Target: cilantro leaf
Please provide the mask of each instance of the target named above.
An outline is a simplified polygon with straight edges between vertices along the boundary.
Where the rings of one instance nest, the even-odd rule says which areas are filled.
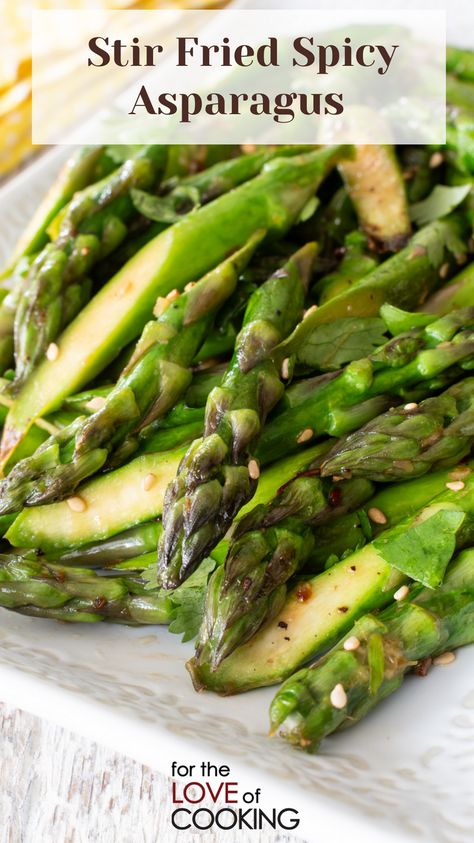
[[[456,186],[436,185],[427,198],[412,205],[410,209],[410,214],[411,218],[418,226],[422,226],[441,218],[452,212],[467,196],[472,188],[472,184],[465,184]]]
[[[443,580],[446,568],[453,555],[456,545],[456,534],[465,517],[463,510],[451,509],[440,509],[423,520],[414,520],[408,528],[405,522],[376,538],[373,544],[379,555],[388,563],[411,578],[431,588],[436,588]]]
[[[348,363],[368,356],[385,341],[385,324],[382,319],[374,317],[348,317],[318,326],[308,337],[302,348],[298,351],[297,362],[322,371],[328,371],[335,370]]]
[[[182,634],[182,641],[186,642],[194,638],[198,633],[202,619],[208,580],[210,575],[214,570],[216,566],[215,560],[209,557],[204,560],[198,568],[186,581],[170,594],[170,598],[175,607],[174,617],[169,626],[169,631],[178,634]]]

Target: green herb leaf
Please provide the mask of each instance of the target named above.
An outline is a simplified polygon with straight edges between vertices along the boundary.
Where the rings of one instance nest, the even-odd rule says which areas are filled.
[[[169,626],[169,631],[178,634],[182,634],[182,641],[186,642],[194,638],[197,634],[201,624],[204,608],[204,604],[209,576],[214,570],[216,566],[215,560],[211,558],[206,558],[192,575],[186,581],[170,594],[170,598],[175,607],[175,615]]]
[[[441,218],[452,212],[466,197],[472,188],[472,184],[464,184],[455,186],[436,185],[433,190],[427,198],[412,205],[410,209],[410,214],[411,218],[418,226],[422,226]]]
[[[363,318],[351,317],[318,326],[308,337],[303,347],[298,352],[296,362],[323,371],[335,370],[348,363],[368,356],[385,341],[385,324],[382,319],[374,317]]]
[[[437,510],[424,520],[416,520],[409,526],[404,522],[374,540],[373,545],[381,557],[391,565],[408,576],[430,588],[436,588],[443,580],[446,568],[454,553],[456,544],[456,534],[465,517],[465,513],[455,508]]]
[[[419,327],[424,327],[432,323],[437,319],[436,315],[420,313],[414,313],[403,310],[391,304],[383,304],[380,310],[380,315],[384,322],[390,334],[394,336],[404,333]]]
[[[306,221],[313,216],[320,203],[318,197],[312,196],[308,201],[301,211],[297,221],[297,223],[302,223]]]

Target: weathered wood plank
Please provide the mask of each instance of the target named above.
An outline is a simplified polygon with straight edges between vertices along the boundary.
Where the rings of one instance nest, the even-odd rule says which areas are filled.
[[[174,831],[170,825],[170,786],[167,777],[53,724],[16,709],[0,704],[0,843],[119,843],[234,843],[281,843],[302,843],[296,837],[272,833],[231,832],[192,834]]]

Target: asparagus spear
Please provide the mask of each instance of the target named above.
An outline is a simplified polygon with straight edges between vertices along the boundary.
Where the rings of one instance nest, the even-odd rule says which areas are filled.
[[[42,362],[20,392],[5,425],[0,456],[0,463],[4,466],[36,416],[43,415],[59,404],[65,396],[79,389],[107,365],[127,343],[139,335],[150,316],[157,295],[165,295],[175,288],[181,290],[189,282],[197,279],[245,242],[257,229],[266,228],[271,236],[283,233],[291,226],[326,174],[336,162],[349,153],[346,147],[330,147],[301,156],[269,162],[260,175],[186,217],[154,238],[105,285],[66,330],[58,341],[58,354],[55,360]]]
[[[382,145],[357,145],[354,160],[340,163],[339,168],[349,194],[356,210],[360,225],[366,232],[383,250],[396,251],[406,244],[411,232],[411,228],[404,182],[393,147]],[[364,109],[359,116],[354,119],[363,121],[368,118]]]
[[[473,330],[474,308],[464,308],[437,319],[423,328],[419,327],[395,337],[367,358],[351,363],[333,377],[324,377],[288,389],[285,396],[287,408],[273,418],[265,428],[259,441],[258,458],[266,462],[304,445],[307,441],[323,434],[341,436],[364,424],[363,415],[366,411],[368,421],[380,412],[380,406],[370,403],[379,396],[404,396],[410,388],[426,386],[426,391],[430,392],[430,382],[456,365],[469,367],[474,349],[474,337]],[[302,400],[301,391],[307,391],[307,400]]]
[[[393,395],[400,394],[411,400],[410,389],[416,388],[417,398],[427,394],[432,386],[441,386],[444,371],[449,373],[454,363],[468,362],[472,357],[474,346],[469,326],[473,313],[469,310],[455,313],[389,342],[372,362],[367,360],[349,366],[336,377],[317,379],[316,383],[300,384],[287,390],[287,401],[293,406],[272,419],[264,429],[255,455],[261,465],[269,464],[294,448],[304,450],[308,443],[306,431],[341,435],[367,422],[396,401]],[[175,474],[183,450],[161,454],[144,454],[122,468],[80,489],[87,512],[72,513],[68,505],[56,504],[23,512],[10,529],[8,536],[15,544],[31,546],[53,543],[77,544],[95,540],[97,524],[113,533],[161,514],[164,489]],[[151,496],[143,491],[142,484],[149,473],[157,480]],[[130,487],[130,497],[119,492],[123,485]],[[114,518],[101,512],[110,508],[112,499]],[[316,418],[321,426],[316,430]],[[393,365],[406,361],[404,366]]]
[[[179,593],[183,589],[200,587],[199,600],[193,599],[191,624],[187,623],[188,633],[191,638],[196,632],[204,609],[204,595],[207,579],[212,567],[205,561],[194,575],[176,592],[141,589],[142,579],[149,580],[148,573],[156,564],[156,543],[162,527],[158,522],[149,522],[108,539],[54,555],[52,562],[25,551],[4,556],[0,566],[0,581],[3,567],[9,574],[2,577],[10,583],[5,589],[4,602],[9,606],[29,615],[73,622],[88,622],[102,620],[129,623],[171,623],[176,619],[174,606],[182,600]],[[433,476],[429,489],[423,479],[399,486],[399,493],[388,502],[386,490],[374,499],[374,505],[380,497],[393,524],[406,513],[402,506],[406,501],[405,488],[409,488],[412,505],[425,503],[437,489],[443,488],[446,477],[445,473]],[[99,588],[104,578],[88,579],[90,571],[83,568],[100,567],[104,574],[112,569],[115,574],[130,572],[134,578],[133,598],[128,580],[122,594],[116,593],[111,604],[104,603],[104,596]],[[264,503],[275,489],[279,477],[288,477],[290,465],[282,465],[280,471],[271,470],[262,475],[256,497]],[[46,579],[51,586],[56,584],[68,578],[67,592],[58,594],[62,604],[57,607],[58,595],[54,590],[50,601],[43,587]],[[220,561],[225,558],[226,542],[222,542],[213,553],[214,560]],[[85,598],[82,581],[86,577],[89,599]],[[313,455],[324,452],[323,445],[312,449]],[[12,580],[22,583],[17,590],[11,583]],[[41,567],[31,568],[31,562],[38,563]],[[26,582],[34,579],[32,589]],[[289,462],[296,468],[294,456]],[[172,631],[183,631],[173,625]],[[36,590],[40,601],[35,602]],[[298,459],[302,469],[301,455]],[[139,584],[140,594],[136,591]]]
[[[442,582],[446,568],[456,549],[472,544],[474,533],[474,481],[472,473],[463,480],[464,488],[457,491],[446,489],[420,510],[380,534],[375,540],[336,563],[323,573],[296,583],[287,596],[284,606],[274,618],[212,671],[209,664],[198,663],[193,659],[188,664],[195,686],[226,694],[239,692],[279,682],[285,679],[308,660],[317,656],[340,639],[363,614],[388,605],[393,596],[410,577],[433,589]],[[403,493],[409,498],[409,483]],[[396,497],[400,495],[399,487],[394,487]],[[415,490],[420,481],[413,482]]]
[[[15,390],[26,379],[60,331],[76,314],[88,298],[88,290],[83,288],[86,275],[99,257],[113,250],[123,239],[127,231],[126,222],[133,210],[129,193],[133,186],[151,186],[156,182],[165,162],[166,147],[149,146],[142,148],[118,169],[101,181],[76,194],[62,214],[57,239],[45,247],[34,261],[24,283],[12,293],[12,305],[15,309],[14,333],[15,351]]]
[[[173,478],[185,451],[184,447],[161,453],[144,454],[115,470],[97,477],[80,487],[74,499],[38,507],[25,508],[18,516],[8,532],[8,541],[16,547],[39,548],[48,554],[69,549],[105,539],[136,525],[160,516],[166,487]],[[262,473],[259,479],[255,501],[265,501],[273,497],[278,487],[308,463],[322,448],[320,444],[301,453],[282,460]]]
[[[271,732],[310,752],[316,751],[323,738],[338,729],[355,724],[382,700],[401,686],[407,672],[421,662],[474,641],[474,552],[472,548],[461,553],[452,566],[442,587],[434,591],[413,586],[402,601],[395,603],[377,616],[364,614],[340,643],[311,667],[303,668],[284,683],[273,700],[270,709]]]
[[[41,562],[18,556],[4,559],[0,566],[0,605],[29,615],[63,621],[88,623],[109,620],[131,625],[148,623],[153,624],[169,623],[173,617],[173,603],[164,591],[148,591],[139,576],[101,575],[87,568],[69,567],[49,562]]]
[[[8,282],[0,292],[3,301],[0,305],[0,372],[2,373],[11,365],[13,358],[13,341],[15,309],[22,285],[38,252],[44,247],[48,240],[47,230],[51,221],[71,198],[75,192],[101,177],[101,170],[105,174],[110,168],[111,162],[102,146],[81,148],[68,160],[27,226],[16,245],[9,264],[2,274],[2,278],[8,277]]]
[[[361,476],[373,482],[419,476],[433,468],[453,466],[469,452],[474,434],[473,413],[474,379],[467,379],[438,397],[428,399],[420,405],[380,416],[346,440],[336,442],[332,449],[310,465],[306,471],[283,488],[273,501],[254,510],[241,520],[234,534],[224,567],[214,573],[210,581],[204,619],[195,657],[196,665],[208,663],[213,671],[237,646],[243,643],[281,608],[287,592],[286,583],[314,554],[319,543],[319,530],[324,523],[359,507],[370,497],[373,486],[361,487],[351,479],[343,483],[324,481],[317,475]],[[347,528],[338,520],[336,524],[343,536],[347,535]],[[377,502],[372,502],[371,509],[377,512]],[[423,443],[425,448],[417,459]],[[443,432],[444,421],[448,426]]]
[[[366,235],[359,231],[353,231],[345,238],[341,262],[335,271],[318,280],[314,286],[312,292],[319,304],[324,304],[331,299],[344,292],[374,269],[377,265],[378,261],[375,255],[368,254]]]
[[[195,665],[208,664],[213,671],[237,647],[249,639],[264,623],[278,613],[284,603],[287,591],[286,583],[304,564],[311,556],[315,543],[315,534],[311,528],[359,507],[370,498],[374,488],[370,482],[350,481],[340,484],[324,482],[311,474],[311,465],[308,470],[291,482],[279,496],[265,506],[260,506],[239,522],[224,564],[215,571],[210,580],[207,593],[203,620],[196,650]]]
[[[264,462],[278,458],[289,448],[296,448],[317,434],[339,435],[354,429],[363,423],[363,414],[367,413],[367,420],[379,411],[380,404],[371,400],[385,393],[393,394],[434,377],[471,354],[474,347],[469,332],[457,331],[462,324],[469,330],[474,313],[467,310],[448,317],[433,326],[393,340],[372,357],[349,365],[338,378],[315,389],[307,400],[276,417],[262,432],[256,455],[262,457]],[[215,436],[215,418],[223,426],[228,424],[226,416],[212,408],[211,424],[207,423],[204,441],[192,447],[174,485],[170,489],[164,511],[165,531],[159,549],[159,565],[161,581],[166,587],[175,586],[207,551],[216,537],[224,534],[243,501],[251,497],[252,487],[248,477],[239,472],[241,478],[237,494],[231,486],[236,483],[235,471],[233,481],[226,475],[228,501],[224,507],[214,476],[216,465],[227,459],[228,448],[235,433],[229,429],[225,438],[207,438],[207,432]],[[308,339],[305,322],[312,322],[314,331],[317,324],[311,312],[298,326],[289,341],[271,351],[277,362],[288,347],[293,353]],[[333,299],[327,307],[345,306],[346,296],[356,291],[363,300],[370,289],[369,300],[378,280],[366,290],[361,287]],[[219,524],[204,526],[210,512],[216,517],[219,512]],[[429,243],[439,228],[424,232],[424,240]],[[245,449],[257,431],[250,431],[244,442]],[[206,492],[203,478],[211,483]],[[399,269],[399,255],[393,259]],[[384,285],[390,271],[381,278]],[[252,460],[251,464],[258,473],[258,466]],[[408,263],[406,253],[402,263]],[[199,464],[205,458],[206,467]],[[220,477],[219,488],[225,479]],[[218,445],[222,453],[217,455]],[[368,278],[376,274],[376,269]]]
[[[379,416],[356,432],[339,440],[325,457],[321,466],[321,476],[326,477],[334,474],[349,477],[367,477],[372,480],[382,482],[419,476],[432,469],[453,465],[469,453],[474,439],[474,378],[468,378],[451,387],[440,395],[426,399],[419,404],[410,403],[401,408],[394,408]]]
[[[192,378],[190,365],[212,322],[214,314],[236,287],[239,275],[265,233],[257,232],[248,243],[184,293],[158,302],[159,312],[156,320],[147,324],[132,356],[117,383],[94,414],[87,419],[80,416],[70,425],[51,437],[31,456],[17,463],[0,485],[0,514],[18,511],[24,506],[38,505],[61,499],[72,493],[81,481],[95,473],[102,467],[113,451],[116,466],[136,448],[137,438],[152,422],[166,414],[186,390]]]
[[[132,190],[132,199],[138,211],[150,220],[166,224],[177,222],[181,217],[254,177],[259,174],[265,164],[275,158],[288,157],[310,151],[312,147],[304,146],[281,146],[274,148],[264,148],[256,152],[219,162],[198,173],[187,176],[178,182],[170,191],[166,193],[166,182],[163,186],[164,195],[157,196],[138,189]]]
[[[74,152],[62,168],[56,179],[25,229],[17,243],[10,259],[10,269],[5,270],[6,275],[22,256],[32,255],[39,251],[47,242],[47,229],[51,221],[73,196],[78,191],[83,189],[101,175],[100,171],[104,169],[103,164],[106,154],[105,148],[101,146],[85,146]]]
[[[258,465],[253,456],[256,442],[267,415],[282,395],[283,385],[278,371],[270,357],[271,351],[294,326],[301,316],[315,252],[314,244],[307,244],[252,295],[247,306],[242,329],[237,339],[234,354],[220,387],[211,392],[206,407],[204,437],[193,442],[182,462],[177,476],[166,492],[163,513],[164,532],[159,547],[159,575],[164,588],[174,588],[187,577],[225,534],[238,511],[254,494],[259,473]]]

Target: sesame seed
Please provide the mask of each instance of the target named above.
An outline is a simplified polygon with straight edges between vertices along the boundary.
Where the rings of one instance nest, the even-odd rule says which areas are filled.
[[[85,255],[89,254],[90,249],[87,247],[83,247],[80,251],[80,252],[82,256],[87,256]]]
[[[59,354],[59,346],[53,342],[49,344],[49,345],[46,351],[46,357],[49,361],[53,362],[58,358]]]
[[[289,378],[289,362],[290,364],[289,358],[285,358],[282,363],[281,368],[281,377],[285,380]]]
[[[400,601],[407,597],[409,593],[409,589],[407,585],[402,585],[394,594],[394,600],[396,601]]]
[[[429,163],[429,167],[433,169],[438,167],[442,164],[444,159],[443,154],[439,151],[435,151],[430,158]]]
[[[426,255],[427,251],[426,247],[425,247],[421,245],[415,245],[408,258],[410,260],[414,259],[418,257],[422,257]]]
[[[303,318],[305,319],[311,314],[317,310],[318,308],[316,304],[314,304],[309,308],[304,311]]]
[[[106,398],[102,396],[96,396],[89,400],[86,404],[86,408],[93,411],[100,410],[104,406],[106,402]]]
[[[330,696],[330,700],[333,707],[339,710],[343,709],[347,704],[347,696],[343,686],[341,683],[338,683],[331,692]]]
[[[387,518],[383,512],[378,508],[372,507],[368,509],[368,516],[370,520],[377,524],[383,525],[387,523]]]
[[[405,405],[404,406],[404,410],[408,411],[413,410],[415,410],[418,406],[419,405],[415,402],[410,402]]]
[[[254,480],[258,479],[260,475],[260,469],[256,459],[251,459],[248,464],[248,470],[250,478]]]
[[[439,272],[439,276],[443,279],[447,278],[448,275],[450,270],[450,266],[448,262],[445,263],[441,265]]]
[[[79,513],[83,512],[87,509],[87,505],[83,498],[79,496],[74,496],[66,500],[67,504],[72,511]]]
[[[178,298],[180,294],[178,290],[175,288],[167,294],[166,298],[167,300],[172,301]]]
[[[169,307],[170,301],[165,298],[161,296],[157,298],[153,311],[153,314],[158,317]]]
[[[352,474],[351,470],[346,470],[343,474],[337,475],[339,474],[334,474],[332,477],[332,481],[335,482],[343,481],[344,480],[351,479],[352,475]]]
[[[189,282],[189,283],[185,285],[184,290],[186,292],[190,291],[196,284],[196,282]]]
[[[471,471],[470,467],[466,465],[460,465],[453,469],[449,474],[449,478],[452,480],[457,480],[468,477],[470,475]]]
[[[448,489],[454,492],[460,491],[465,488],[465,484],[462,480],[458,480],[456,481],[448,482],[445,484]]]
[[[433,665],[446,665],[450,664],[455,661],[456,657],[454,653],[450,651],[448,651],[442,654],[441,654],[433,659]]]
[[[307,428],[304,430],[298,435],[296,440],[298,444],[300,444],[310,440],[313,436],[314,432],[311,428]]]
[[[145,477],[143,481],[143,489],[146,493],[147,492],[152,488],[155,482],[156,478],[155,474],[151,473],[148,473]]]
[[[123,297],[129,293],[132,290],[133,286],[131,282],[129,281],[120,288],[117,294],[119,297]]]
[[[343,648],[347,651],[353,651],[359,648],[360,644],[360,640],[355,636],[350,636],[344,641]]]

